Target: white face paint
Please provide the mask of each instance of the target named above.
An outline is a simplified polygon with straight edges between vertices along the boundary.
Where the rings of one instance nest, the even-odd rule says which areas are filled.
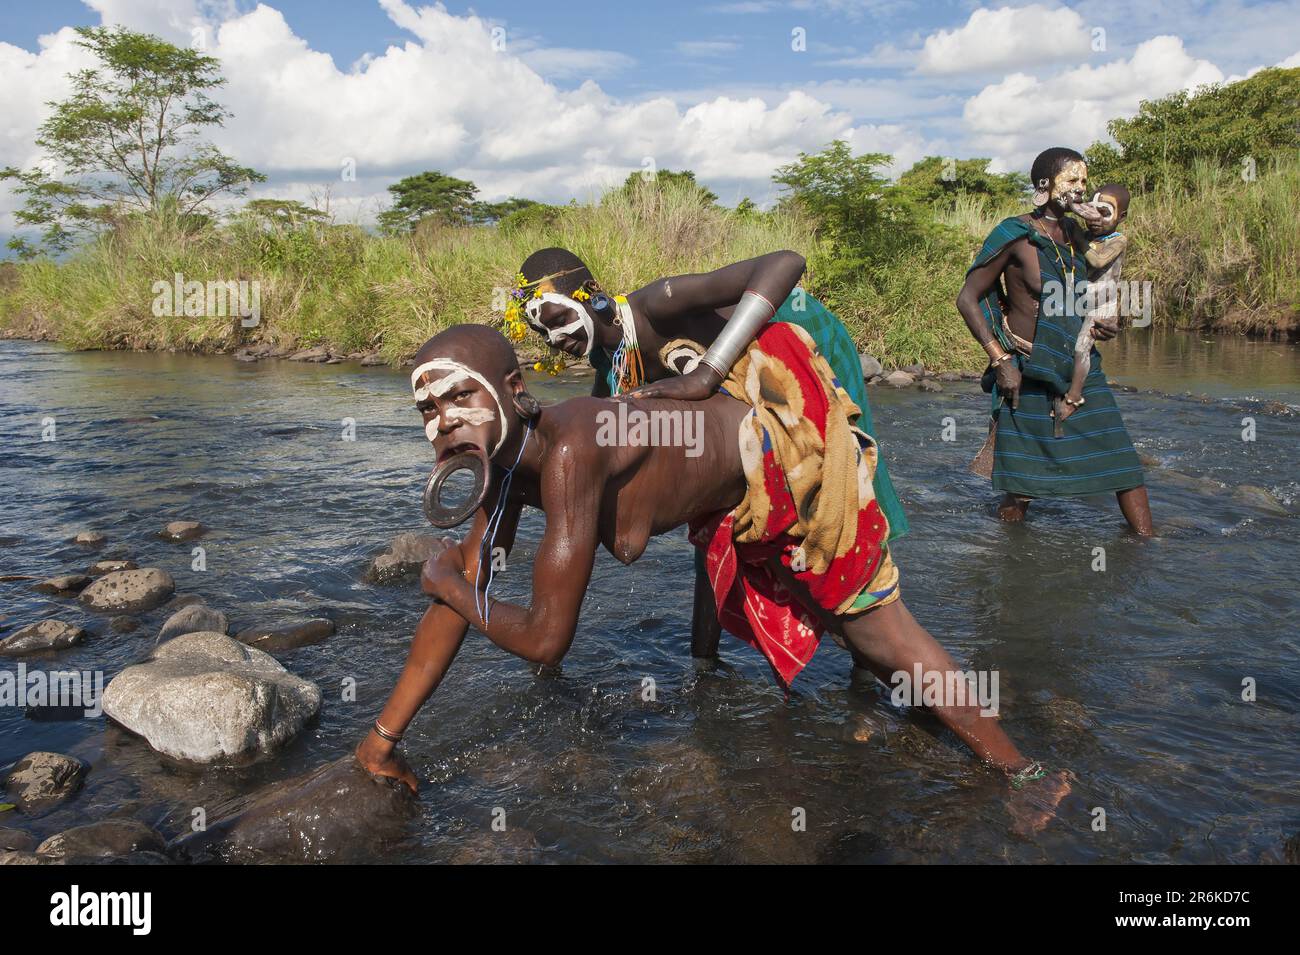
[[[590,354],[594,340],[594,326],[592,320],[585,307],[575,300],[558,292],[548,291],[535,298],[530,299],[525,303],[524,310],[528,324],[545,338],[550,345],[557,346],[558,338],[562,335],[568,335],[572,338],[577,338],[576,331],[583,331],[585,342],[582,357],[586,357]],[[541,321],[540,312],[542,305],[548,302],[555,303],[575,311],[578,318],[562,327],[553,329],[549,328]]]
[[[498,392],[482,375],[462,363],[447,358],[438,358],[421,364],[412,371],[411,380],[415,401],[419,403],[431,397],[440,397],[468,378],[478,383],[494,399],[502,426],[500,437],[488,456],[495,456],[508,435],[509,424]],[[460,415],[460,422],[475,425],[493,420],[491,409],[465,409],[453,408],[446,411],[450,422],[452,413]],[[439,418],[433,418],[426,426],[426,435],[432,443],[438,432]],[[447,372],[444,376],[431,382],[423,382],[424,376],[431,372]]]
[[[1082,202],[1087,178],[1087,168],[1085,163],[1077,160],[1070,160],[1063,165],[1052,182],[1051,198],[1063,206],[1071,202]]]

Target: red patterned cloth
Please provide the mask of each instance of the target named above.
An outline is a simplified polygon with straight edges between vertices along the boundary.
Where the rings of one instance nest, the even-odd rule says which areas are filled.
[[[803,329],[780,322],[766,327],[733,369],[724,388],[754,409],[741,425],[740,442],[748,486],[746,498],[735,510],[692,521],[689,539],[703,551],[721,626],[763,653],[781,684],[787,687],[814,655],[824,630],[818,617],[776,579],[765,563],[776,555],[825,611],[834,615],[857,612],[897,598],[899,577],[885,544],[890,529],[871,488],[877,455],[871,439],[847,423],[856,409]]]

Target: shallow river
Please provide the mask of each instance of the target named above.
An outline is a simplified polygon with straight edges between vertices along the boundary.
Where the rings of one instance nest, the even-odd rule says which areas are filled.
[[[688,654],[692,553],[682,532],[657,539],[630,569],[601,553],[573,648],[559,674],[540,675],[472,633],[445,683],[409,729],[404,750],[423,784],[418,814],[396,849],[350,848],[344,857],[359,860],[1273,862],[1300,825],[1300,600],[1296,586],[1300,545],[1300,350],[1295,345],[1132,331],[1104,351],[1107,375],[1137,389],[1117,397],[1144,460],[1159,538],[1143,542],[1125,532],[1113,498],[1035,503],[1025,527],[996,522],[990,487],[965,469],[983,439],[987,400],[973,383],[946,384],[942,394],[871,389],[879,436],[914,527],[895,551],[909,608],[963,663],[999,672],[1003,726],[1025,751],[1078,776],[1055,822],[1029,839],[1012,833],[1004,783],[928,717],[893,709],[886,690],[851,679],[848,655],[827,641],[787,698],[756,653],[724,634],[722,667],[699,667]],[[70,352],[49,344],[0,342],[0,574],[56,575],[117,555],[171,571],[181,594],[200,594],[238,627],[305,615],[333,617],[338,631],[324,643],[279,655],[288,668],[322,687],[320,718],[284,749],[249,766],[179,767],[104,718],[56,720],[0,707],[0,769],[31,750],[67,752],[92,765],[80,796],[45,816],[0,819],[41,836],[109,815],[130,815],[178,835],[195,805],[214,805],[350,752],[386,699],[425,601],[414,579],[383,587],[362,582],[368,560],[399,532],[426,529],[417,501],[431,458],[402,376],[393,370],[177,355]],[[4,632],[49,616],[84,624],[93,636],[46,666],[103,670],[106,679],[148,654],[165,613],[147,613],[135,633],[117,634],[74,601],[34,593],[27,581],[0,583]],[[207,571],[191,571],[189,545],[167,544],[154,534],[173,518],[204,521]],[[493,593],[526,601],[528,561],[514,559]],[[545,402],[585,391],[586,378],[537,382]],[[109,535],[108,547],[93,556],[66,540],[87,527]],[[517,554],[532,554],[542,522],[528,515]],[[41,441],[42,418],[56,420],[57,440]],[[506,833],[491,831],[494,807],[505,809]],[[356,420],[355,442],[342,440],[344,417]],[[642,700],[643,678],[654,678],[657,699]],[[1241,699],[1247,677],[1258,687],[1254,703]],[[795,808],[805,810],[806,832],[791,827]],[[357,681],[356,702],[342,699],[347,678]],[[942,440],[946,417],[955,420],[956,441]],[[1106,571],[1092,570],[1097,548],[1105,548]]]

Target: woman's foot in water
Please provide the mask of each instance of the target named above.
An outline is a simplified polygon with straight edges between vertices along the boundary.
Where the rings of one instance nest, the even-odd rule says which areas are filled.
[[[1030,498],[1018,496],[1008,493],[998,505],[997,512],[1000,519],[1006,522],[1022,522],[1025,518]]]

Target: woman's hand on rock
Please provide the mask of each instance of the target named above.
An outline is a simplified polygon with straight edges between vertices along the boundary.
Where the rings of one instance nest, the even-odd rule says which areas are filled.
[[[1116,322],[1097,320],[1092,325],[1091,333],[1094,339],[1100,341],[1107,341],[1115,338],[1118,333],[1118,323]]]
[[[445,587],[452,578],[464,576],[465,567],[459,541],[454,538],[446,537],[435,540],[430,556],[424,564],[421,575],[421,588],[426,595],[438,599],[444,599]]]
[[[408,786],[413,793],[418,792],[418,780],[402,756],[392,747],[385,752],[377,751],[372,742],[379,739],[372,731],[358,747],[355,754],[360,765],[373,776],[393,779]]]

